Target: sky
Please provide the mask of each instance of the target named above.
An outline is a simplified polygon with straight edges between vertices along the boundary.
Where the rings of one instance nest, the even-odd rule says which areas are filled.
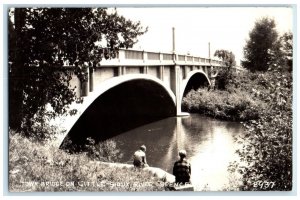
[[[293,9],[286,7],[190,7],[186,8],[182,7],[176,8],[166,7],[150,8],[145,7],[143,8],[117,8],[118,13],[129,19],[136,21],[140,21],[143,26],[148,27],[148,32],[138,38],[139,42],[133,48],[148,51],[172,52],[172,26],[175,30],[176,52],[184,54],[190,53],[192,55],[204,57],[209,57],[208,43],[210,43],[211,55],[218,49],[225,49],[233,52],[236,57],[237,64],[240,64],[240,60],[243,59],[243,49],[249,36],[249,32],[253,29],[255,21],[265,16],[275,19],[277,30],[280,34],[293,30]]]

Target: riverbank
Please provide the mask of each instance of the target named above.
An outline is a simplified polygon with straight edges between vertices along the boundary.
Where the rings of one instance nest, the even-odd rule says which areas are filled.
[[[197,91],[193,90],[189,92],[187,96],[183,100],[183,110],[192,113],[197,113],[219,119],[235,121],[244,121],[253,119],[257,119],[259,116],[259,110],[261,107],[261,102],[256,101],[252,99],[250,95],[245,92],[241,91],[230,93],[226,91],[215,90],[207,91],[207,89],[198,89]]]
[[[9,158],[9,192],[33,192],[56,191],[116,191],[120,192],[135,191],[165,191],[165,185],[167,181],[173,181],[172,175],[168,174],[164,174],[163,170],[152,168],[143,170],[135,168],[125,164],[107,163],[91,160],[85,153],[75,154],[69,154],[59,149],[57,144],[52,141],[46,143],[42,143],[25,138],[19,134],[12,131],[10,133]]]
[[[183,99],[182,106],[182,110],[187,112],[194,113],[198,113],[206,115],[215,118],[224,120],[237,121],[244,121],[258,119],[260,114],[259,113],[266,105],[261,99],[257,98],[256,89],[254,89],[260,86],[257,84],[257,80],[252,78],[252,74],[243,73],[245,74],[236,74],[233,81],[228,85],[226,90],[209,90],[202,88],[196,90],[191,90]]]

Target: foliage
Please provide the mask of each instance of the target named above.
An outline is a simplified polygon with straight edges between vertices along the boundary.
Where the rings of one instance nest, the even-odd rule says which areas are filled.
[[[274,66],[267,73],[257,73],[246,72],[237,74],[233,74],[233,78],[226,91],[204,91],[206,90],[191,91],[184,99],[184,107],[190,111],[203,113],[208,115],[231,120],[235,119],[242,120],[240,113],[244,112],[245,120],[243,123],[245,127],[245,134],[238,137],[236,143],[240,145],[237,151],[240,159],[236,162],[232,163],[229,169],[233,174],[240,174],[242,182],[238,190],[292,190],[292,74],[287,71],[283,71]],[[228,106],[235,109],[230,117]],[[242,108],[251,108],[249,109],[240,109]]]
[[[10,131],[9,152],[9,192],[28,192],[51,191],[124,191],[161,191],[165,190],[161,183],[162,181],[157,178],[147,171],[140,170],[133,167],[118,167],[118,165],[112,166],[107,163],[91,160],[85,153],[73,154],[69,154],[62,150],[58,149],[59,144],[57,144],[52,140],[45,144],[33,140],[13,131]]]
[[[70,65],[75,67],[75,71],[82,83],[86,81],[86,67],[96,67],[103,58],[108,59],[116,57],[118,53],[118,48],[128,48],[137,42],[137,37],[146,31],[141,26],[139,22],[136,23],[126,19],[115,11],[109,12],[104,8],[16,8],[11,10],[11,18],[14,18],[14,24],[9,20],[9,113],[9,124],[11,128],[18,130],[22,130],[25,135],[30,135],[33,117],[38,112],[43,112],[46,104],[51,104],[53,111],[50,116],[60,115],[66,112],[66,106],[72,103],[75,99],[74,89],[70,89],[71,72],[64,67],[65,64]]]
[[[215,83],[216,89],[223,90],[229,89],[228,88],[228,86],[232,80],[233,76],[232,78],[232,70],[227,68],[223,68],[221,69],[217,72],[217,76],[214,78],[216,78]]]
[[[285,32],[280,38],[282,49],[285,61],[284,66],[287,70],[291,72],[292,71],[293,59],[293,36],[292,32]]]
[[[260,93],[259,97],[268,105],[261,110],[259,119],[249,121],[244,124],[247,131],[245,135],[238,138],[237,142],[241,144],[241,147],[237,151],[243,164],[233,163],[231,167],[232,171],[237,170],[243,177],[244,183],[240,190],[292,190],[292,78],[291,73],[284,73],[275,69],[274,70],[264,75],[259,79],[264,79],[263,84],[266,89],[260,90],[258,88],[257,92]]]
[[[257,119],[259,113],[258,111],[262,106],[260,101],[253,101],[250,96],[248,96],[246,92],[241,91],[229,93],[228,91],[219,91],[221,90],[208,91],[204,89],[198,89],[197,91],[191,90],[183,99],[183,109],[191,112],[195,112],[205,114],[216,118],[230,120],[242,121],[252,119]]]
[[[112,140],[106,140],[102,142],[95,143],[95,140],[91,138],[87,138],[88,142],[88,143],[86,146],[87,155],[90,159],[99,161],[112,162],[116,162],[124,155],[117,149],[116,145],[116,142]]]
[[[221,49],[223,50],[216,50],[214,54],[214,56],[215,56],[222,59],[223,62],[225,62],[225,65],[230,68],[231,68],[231,67],[236,65],[235,56],[231,51],[225,50]]]
[[[258,91],[265,90],[269,90],[266,87],[267,81],[264,75],[259,73],[254,73],[246,71],[237,73],[233,72],[227,86],[226,90],[211,90],[209,91],[202,89],[196,91],[192,91],[186,95],[183,99],[183,109],[184,109],[190,112],[194,112],[201,113],[221,119],[242,121],[254,119],[258,119],[261,110],[266,106],[264,101],[261,100],[263,94]]]
[[[34,141],[39,141],[40,143],[44,143],[50,140],[54,140],[57,135],[66,133],[65,132],[65,130],[58,128],[58,126],[50,123],[51,115],[51,114],[47,113],[50,111],[39,111],[30,119],[30,123],[32,124],[30,128],[31,134],[31,139]]]
[[[244,56],[245,60],[241,62],[243,66],[251,71],[267,71],[271,65],[278,65],[278,59],[282,57],[280,50],[280,43],[278,40],[278,34],[276,30],[276,25],[274,20],[267,17],[263,17],[255,22],[254,28],[252,30],[249,34],[249,39],[246,43],[246,45],[244,48]]]
[[[226,66],[226,68],[219,70],[216,75],[216,88],[218,89],[225,90],[232,79],[232,67],[236,65],[235,56],[231,51],[225,50],[216,50],[216,53],[215,51],[214,56],[216,56],[222,59]]]

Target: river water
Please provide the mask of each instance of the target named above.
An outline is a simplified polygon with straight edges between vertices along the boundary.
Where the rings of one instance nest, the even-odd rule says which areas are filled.
[[[178,150],[183,149],[187,150],[187,155],[192,167],[192,175],[191,180],[195,189],[199,191],[204,190],[214,191],[223,190],[224,186],[228,185],[230,181],[230,176],[227,170],[229,163],[236,159],[234,137],[235,136],[243,133],[243,128],[241,124],[237,122],[222,121],[192,113],[189,117],[174,117],[161,120],[129,131],[112,138],[116,143],[118,148],[122,151],[123,155],[120,162],[127,163],[132,163],[132,154],[143,144],[147,146],[146,156],[148,164],[154,167],[158,167],[172,174],[173,163],[178,159]]]

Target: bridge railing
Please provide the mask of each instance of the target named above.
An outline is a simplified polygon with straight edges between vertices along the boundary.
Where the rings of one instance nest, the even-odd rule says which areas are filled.
[[[137,51],[128,50],[124,52],[125,58],[126,59],[132,59],[139,60],[143,60],[143,52]]]
[[[100,61],[100,66],[107,66],[111,67],[118,66],[143,66],[147,65],[149,66],[154,65],[152,66],[163,65],[174,65],[175,63],[179,65],[189,65],[208,66],[223,67],[226,65],[223,61],[194,56],[190,55],[174,54],[170,53],[154,52],[149,52],[138,50],[132,50],[120,49],[119,52],[114,59],[109,59],[107,60],[103,58],[101,62]],[[68,61],[64,61],[64,67],[69,68],[67,67],[71,68],[75,66],[70,66]],[[237,67],[237,70],[244,70],[243,68]]]
[[[170,60],[168,61],[173,60],[173,54],[168,54],[164,53],[163,56],[163,60]]]
[[[101,66],[121,66],[128,65],[126,66],[150,65],[148,66],[155,65],[174,65],[175,63],[179,65],[190,65],[217,66],[221,67],[225,65],[222,61],[211,59],[200,57],[189,55],[176,54],[159,52],[148,52],[140,50],[124,49],[120,49],[116,59],[111,59],[107,60],[103,59],[100,63]]]

